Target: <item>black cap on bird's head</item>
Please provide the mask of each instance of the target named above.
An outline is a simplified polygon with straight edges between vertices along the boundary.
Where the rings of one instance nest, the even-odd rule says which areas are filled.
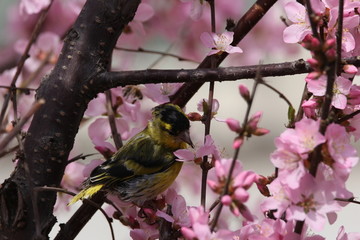
[[[168,103],[157,106],[153,109],[153,119],[160,119],[161,124],[161,128],[166,131],[170,134],[178,137],[182,140],[187,143],[191,146],[194,146],[190,138],[189,133],[190,123],[187,117],[183,112],[179,106],[172,104]]]

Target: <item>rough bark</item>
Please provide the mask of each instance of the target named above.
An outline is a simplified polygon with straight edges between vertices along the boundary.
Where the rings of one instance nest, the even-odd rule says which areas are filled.
[[[59,187],[67,162],[69,153],[73,146],[74,140],[78,130],[81,119],[89,101],[99,92],[92,84],[98,74],[107,70],[109,66],[113,49],[122,30],[133,17],[141,0],[88,0],[74,25],[67,34],[61,54],[57,63],[51,74],[43,79],[36,95],[36,99],[44,99],[46,102],[34,116],[24,143],[24,152],[20,153],[17,167],[9,179],[5,180],[0,190],[0,239],[46,239],[56,220],[52,213],[56,198],[56,193],[49,191],[36,191],[36,187],[47,186]]]

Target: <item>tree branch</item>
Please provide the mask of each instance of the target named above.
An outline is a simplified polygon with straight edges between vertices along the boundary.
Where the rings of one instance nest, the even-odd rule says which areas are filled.
[[[278,0],[257,0],[256,2],[245,14],[238,22],[234,29],[234,36],[233,41],[231,45],[236,46],[249,32],[260,20],[266,13]],[[190,99],[200,88],[204,82],[190,82],[183,85],[171,98],[171,102],[180,106],[183,108]],[[206,57],[198,67],[199,69],[204,68],[211,68],[218,67],[227,56],[229,54],[225,52],[220,55],[213,55]]]
[[[24,152],[20,156],[16,169],[10,178],[1,185],[0,192],[1,207],[0,212],[0,224],[1,228],[0,239],[15,239],[19,240],[46,239],[56,220],[52,213],[56,198],[56,193],[48,191],[38,192],[35,199],[33,192],[35,188],[44,186],[55,187],[59,186],[68,162],[68,156],[71,149],[85,110],[89,101],[96,96],[97,91],[92,84],[97,75],[107,69],[111,61],[111,55],[120,34],[124,28],[134,16],[140,0],[88,0],[75,23],[68,33],[64,41],[64,45],[56,65],[49,76],[43,79],[37,91],[36,99],[45,99],[45,104],[35,113],[24,143]],[[86,212],[81,218],[86,223],[97,209],[84,204]],[[78,233],[82,227],[76,224],[65,226],[68,232]],[[40,236],[36,234],[36,229],[40,229]]]

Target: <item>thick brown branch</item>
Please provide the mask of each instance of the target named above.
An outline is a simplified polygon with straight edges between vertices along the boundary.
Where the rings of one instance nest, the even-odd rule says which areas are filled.
[[[114,72],[105,72],[100,75],[96,84],[99,91],[104,91],[108,89],[120,86],[141,84],[148,83],[173,83],[177,82],[196,83],[203,83],[209,81],[232,81],[240,79],[247,79],[254,78],[258,69],[258,65],[252,65],[254,66],[232,67],[211,69],[203,68],[205,69],[173,70],[155,70],[151,69],[147,70],[132,71]],[[272,64],[267,64],[261,65],[261,74],[263,77],[292,75],[310,72],[311,70],[310,66],[303,60],[301,59],[293,62],[289,62]]]
[[[68,162],[68,156],[71,149],[88,101],[96,96],[97,91],[91,84],[94,78],[109,66],[113,49],[122,30],[134,16],[140,0],[88,0],[85,5],[77,20],[66,36],[64,45],[56,65],[49,76],[42,81],[36,95],[37,99],[45,99],[45,104],[35,113],[24,144],[24,152],[20,156],[16,169],[10,178],[5,181],[0,189],[0,199],[1,203],[0,218],[1,231],[0,239],[15,239],[19,240],[46,239],[48,234],[55,222],[55,218],[52,213],[56,198],[56,193],[48,191],[38,192],[35,197],[33,193],[35,188],[44,186],[55,187],[59,186]],[[79,232],[83,225],[76,223],[81,221],[74,221],[74,224],[66,226],[67,231],[74,233]],[[90,220],[92,211],[88,210],[84,217],[83,222]]]
[[[233,81],[241,79],[250,79],[255,77],[259,67],[259,65],[253,65],[250,66],[218,68],[214,69],[207,68],[201,69],[161,70],[150,69],[146,70],[115,72],[105,72],[99,75],[94,84],[99,92],[102,92],[109,89],[120,86],[144,84],[149,83],[170,83],[183,82],[191,84],[208,82],[211,81]],[[262,77],[273,77],[290,75],[294,75],[311,72],[312,68],[304,60],[300,59],[292,62],[277,63],[271,64],[262,64],[260,71]],[[342,64],[352,64],[360,68],[360,57],[354,57],[350,58],[342,59]]]

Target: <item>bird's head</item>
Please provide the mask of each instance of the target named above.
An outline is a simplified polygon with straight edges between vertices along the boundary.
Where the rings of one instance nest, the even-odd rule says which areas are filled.
[[[193,147],[193,144],[190,137],[189,132],[190,125],[189,121],[187,117],[184,113],[179,106],[172,104],[168,103],[157,106],[153,110],[152,115],[152,119],[150,124],[154,130],[152,135],[157,135],[152,137],[155,138],[163,144],[164,144],[171,148],[184,148],[184,142],[188,144]]]

